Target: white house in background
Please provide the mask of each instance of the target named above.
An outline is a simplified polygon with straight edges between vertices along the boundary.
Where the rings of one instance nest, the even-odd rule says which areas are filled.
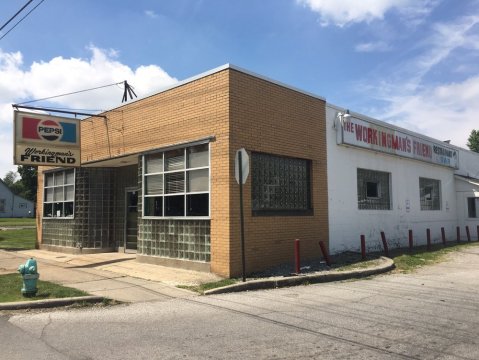
[[[0,218],[30,217],[34,217],[34,203],[14,194],[6,184],[0,179]]]
[[[348,250],[357,251],[360,247],[360,235],[365,235],[368,250],[378,250],[380,246],[380,232],[384,231],[391,246],[408,246],[408,231],[413,230],[415,244],[426,244],[426,229],[430,229],[433,242],[441,242],[441,227],[444,227],[447,240],[456,240],[456,226],[460,227],[462,240],[466,237],[465,225],[469,226],[471,237],[476,240],[479,221],[479,154],[449,144],[357,113],[350,113],[342,108],[327,103],[326,111],[328,198],[330,251],[334,253]]]

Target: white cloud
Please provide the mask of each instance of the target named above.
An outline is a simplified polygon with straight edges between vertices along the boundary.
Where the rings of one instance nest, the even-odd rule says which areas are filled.
[[[360,52],[383,52],[390,51],[391,47],[386,42],[380,41],[375,42],[361,43],[355,46],[355,51]]]
[[[0,150],[2,155],[0,159],[0,175],[1,179],[10,170],[14,169],[12,162],[13,155],[12,122],[12,104],[34,99],[42,98],[110,84],[125,80],[134,87],[136,94],[140,97],[146,96],[164,87],[174,84],[178,80],[168,75],[163,69],[155,65],[140,66],[133,69],[115,59],[117,53],[113,50],[103,50],[90,45],[91,56],[89,59],[56,57],[47,61],[33,62],[28,69],[24,67],[22,56],[20,52],[8,53],[0,51]],[[52,99],[49,105],[78,109],[109,109],[120,105],[123,92],[122,86],[118,86]],[[45,103],[40,102],[31,104],[33,106],[40,106]]]
[[[393,75],[382,77],[381,81],[372,84],[369,78],[368,83],[360,89],[386,104],[383,108],[375,110],[374,116],[384,120],[393,122],[397,125],[443,140],[450,139],[452,143],[466,148],[467,139],[472,129],[479,129],[479,124],[477,117],[479,110],[479,78],[477,74],[477,58],[479,54],[479,49],[475,42],[479,34],[479,16],[467,16],[450,23],[435,24],[432,28],[433,33],[421,41],[421,45],[415,49],[421,53],[416,57],[412,58],[408,61],[397,64],[396,71],[388,69]],[[456,74],[459,67],[466,69],[471,68],[476,71],[465,71],[461,74],[461,78],[453,81],[445,81],[443,76],[447,71]],[[469,65],[471,61],[474,66]]]
[[[342,27],[354,23],[364,22],[368,23],[374,20],[382,20],[387,12],[393,10],[398,11],[402,17],[408,20],[415,20],[427,16],[437,1],[429,0],[295,0],[299,3],[310,8],[311,10],[320,14],[320,21],[323,26],[327,26],[331,24]]]
[[[147,10],[144,12],[146,16],[152,19],[158,18],[158,13],[157,15],[154,11],[150,10]]]
[[[386,111],[383,115],[383,119],[391,121],[400,126],[443,140],[450,140],[455,145],[466,147],[467,139],[472,129],[479,129],[479,123],[477,119],[479,112],[479,75],[460,82],[436,86],[422,91],[417,91],[409,96],[403,95],[391,97]]]

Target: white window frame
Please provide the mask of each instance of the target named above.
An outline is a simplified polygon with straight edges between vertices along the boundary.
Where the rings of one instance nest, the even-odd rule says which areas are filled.
[[[163,150],[142,155],[142,219],[191,219],[200,220],[205,219],[209,220],[211,212],[211,149],[210,142],[200,142],[198,143],[186,144],[179,146],[172,147]],[[206,194],[208,195],[208,215],[204,216],[187,216],[187,195]],[[188,192],[187,189],[188,172],[196,170],[208,170],[208,191]],[[191,168],[187,168],[187,149],[206,144],[208,148],[208,166],[204,166]],[[165,198],[171,196],[184,196],[184,216],[165,216]],[[175,173],[184,173],[184,191],[171,194],[166,194],[165,190],[166,186],[165,175],[172,174]],[[173,170],[169,171],[165,170],[165,154],[170,151],[174,151],[175,150],[183,150],[184,162],[184,168],[180,170]],[[145,189],[146,179],[150,176],[155,176],[159,175],[163,176],[162,187],[163,185],[163,193],[161,194],[146,195]],[[145,213],[146,198],[154,198],[157,197],[162,197],[162,215],[158,216],[150,215],[146,216]],[[161,172],[145,173],[147,156],[153,154],[159,154],[161,153],[163,163]]]
[[[68,168],[68,169],[57,170],[45,172],[43,174],[43,192],[42,197],[43,201],[42,206],[42,219],[75,219],[75,210],[76,178],[76,170]],[[57,203],[63,203],[63,205],[66,203],[72,203],[73,207],[73,211],[71,216],[45,216],[45,204],[54,204]],[[73,186],[73,200],[69,200],[55,201],[54,192],[55,194],[55,188],[63,188],[63,199],[64,197],[65,186]],[[67,171],[73,171],[73,184],[67,184],[55,185],[55,177],[58,174],[63,174],[64,180],[65,182],[65,175]],[[46,201],[46,189],[53,189],[53,201]],[[53,185],[49,186],[46,186],[46,177],[51,174],[53,174]]]

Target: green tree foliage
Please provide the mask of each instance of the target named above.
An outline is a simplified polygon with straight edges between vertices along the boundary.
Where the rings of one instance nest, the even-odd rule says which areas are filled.
[[[13,171],[9,171],[2,180],[7,186],[11,188],[16,181],[18,173],[17,175],[17,173]]]
[[[479,130],[474,130],[474,128],[471,132],[470,136],[469,136],[467,145],[471,151],[478,152],[479,152]]]
[[[31,201],[36,202],[37,188],[37,168],[30,166],[24,166],[20,165],[18,168],[18,172],[21,177],[20,183],[21,182],[23,189],[23,194],[22,196]]]
[[[37,170],[35,167],[27,166],[18,166],[17,168],[18,172],[11,171],[7,173],[3,179],[4,183],[17,195],[21,196],[31,201],[36,202],[37,184]],[[20,174],[20,178],[18,181],[17,178],[18,174]]]

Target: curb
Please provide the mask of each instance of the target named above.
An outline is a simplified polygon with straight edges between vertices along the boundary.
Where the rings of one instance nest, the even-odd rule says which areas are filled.
[[[13,302],[4,303],[0,303],[0,310],[18,310],[22,309],[43,308],[47,308],[65,306],[70,305],[74,303],[80,302],[95,303],[102,302],[105,298],[101,296],[83,296],[81,297],[71,297],[55,299],[50,299],[29,301]]]
[[[292,286],[326,282],[341,281],[351,279],[366,277],[373,275],[381,274],[393,270],[395,267],[394,262],[391,258],[381,257],[383,263],[377,266],[370,268],[347,271],[335,271],[293,276],[285,277],[277,277],[266,279],[253,280],[245,282],[230,285],[205,291],[203,295],[209,295],[245,291],[265,289],[271,289]]]

